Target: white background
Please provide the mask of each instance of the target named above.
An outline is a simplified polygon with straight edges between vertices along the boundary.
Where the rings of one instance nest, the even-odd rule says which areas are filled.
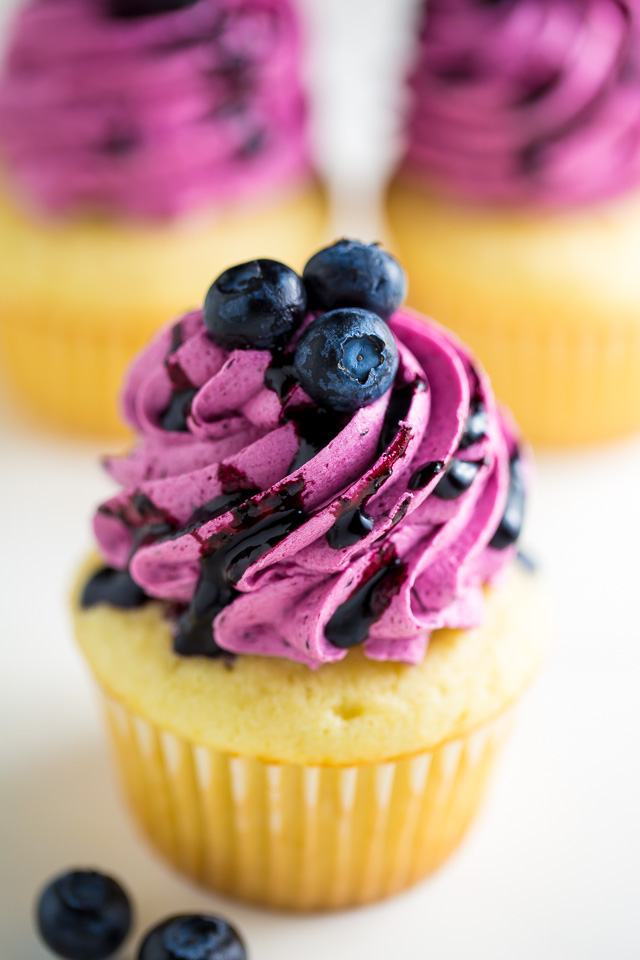
[[[433,880],[384,905],[329,917],[295,918],[255,911],[208,896],[173,876],[136,836],[116,796],[89,678],[72,642],[66,599],[74,567],[89,545],[91,508],[111,489],[97,467],[98,448],[69,444],[19,421],[0,400],[0,731],[1,829],[0,957],[4,960],[40,960],[47,955],[33,935],[30,918],[35,891],[47,876],[68,865],[93,865],[112,871],[126,881],[138,905],[137,932],[171,911],[219,910],[241,926],[254,960],[346,960],[353,957],[449,960],[636,960],[640,955],[640,724],[638,720],[640,673],[639,583],[640,497],[640,441],[610,446],[592,452],[539,456],[537,492],[531,504],[526,542],[546,573],[556,609],[556,643],[549,666],[527,700],[494,784],[490,801],[464,847]],[[341,210],[339,228],[367,237],[375,220],[361,202],[392,156],[393,108],[399,97],[392,83],[401,70],[413,8],[412,0],[303,0],[310,21],[319,153],[349,201]]]

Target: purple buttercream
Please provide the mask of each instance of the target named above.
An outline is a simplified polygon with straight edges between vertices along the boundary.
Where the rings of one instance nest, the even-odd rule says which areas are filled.
[[[304,103],[299,76],[300,43],[299,24],[288,0],[201,0],[174,12],[123,20],[109,14],[107,0],[30,0],[17,13],[0,84],[0,152],[12,179],[27,202],[50,214],[94,212],[138,218],[170,218],[205,206],[248,198],[286,185],[309,172]]]
[[[335,437],[299,468],[289,471],[301,443],[293,411],[317,409],[298,385],[282,398],[265,384],[265,373],[274,360],[268,350],[225,351],[210,340],[199,311],[187,315],[157,336],[130,368],[123,398],[125,417],[138,436],[138,444],[130,455],[107,461],[107,470],[124,489],[97,510],[95,531],[103,557],[112,567],[126,568],[147,594],[183,608],[193,599],[204,559],[236,529],[237,516],[230,510],[208,521],[198,510],[230,491],[247,490],[248,504],[258,512],[285,489],[297,491],[300,520],[257,557],[234,584],[233,600],[216,615],[211,628],[219,647],[230,652],[290,658],[314,667],[343,658],[347,652],[329,641],[324,632],[334,613],[383,567],[392,569],[363,647],[368,658],[416,663],[423,658],[431,631],[443,627],[468,628],[481,622],[484,609],[483,589],[513,558],[515,547],[498,550],[489,546],[505,511],[510,482],[510,462],[517,451],[516,433],[507,416],[497,409],[487,378],[463,347],[446,330],[407,311],[398,311],[389,322],[399,347],[400,365],[394,389],[341,423]],[[353,505],[365,507],[373,528],[354,544],[336,549],[326,536],[342,513]],[[433,495],[454,455],[479,466],[469,489],[454,500]],[[189,389],[192,400],[183,431],[164,430],[160,423],[175,391]],[[469,442],[468,417],[480,405],[486,412],[486,427]],[[421,466],[438,463],[439,469],[423,489],[414,489]],[[402,392],[408,395],[407,407],[394,422],[387,411]]]
[[[412,105],[409,123],[406,168],[451,195],[476,202],[562,206],[603,199],[636,186],[640,181],[640,35],[637,0],[504,0],[490,4],[481,0],[429,0],[420,37],[418,59],[410,80]]]

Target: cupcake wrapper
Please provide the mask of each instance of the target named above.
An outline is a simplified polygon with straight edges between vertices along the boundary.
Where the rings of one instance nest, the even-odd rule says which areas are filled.
[[[145,834],[176,868],[220,893],[270,907],[297,910],[335,909],[374,901],[406,888],[436,869],[457,846],[478,808],[494,758],[512,722],[510,709],[466,737],[394,762],[340,767],[266,763],[258,759],[235,756],[185,741],[137,716],[120,703],[104,696],[112,742],[126,797]]]

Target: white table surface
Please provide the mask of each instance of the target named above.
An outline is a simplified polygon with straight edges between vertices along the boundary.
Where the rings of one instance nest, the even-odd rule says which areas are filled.
[[[174,876],[135,834],[113,786],[91,683],[72,641],[66,598],[74,568],[90,544],[90,512],[111,488],[97,467],[98,448],[71,444],[17,421],[0,402],[0,790],[0,957],[4,960],[40,960],[48,955],[33,934],[30,917],[35,891],[46,877],[68,865],[95,865],[121,876],[134,895],[138,909],[137,933],[169,912],[204,909],[226,913],[245,933],[253,960],[387,959],[391,955],[412,960],[636,960],[640,955],[640,725],[638,718],[640,679],[640,440],[583,453],[540,456],[537,492],[531,504],[526,543],[543,567],[555,603],[557,638],[548,668],[526,700],[485,809],[463,848],[435,878],[389,903],[336,916],[297,918],[254,911],[207,895]],[[413,0],[303,0],[312,21],[313,60],[317,68],[330,49],[329,67],[316,82],[319,145],[326,164],[347,184],[362,167],[361,183],[372,180],[388,157],[393,93],[385,94],[387,78],[398,73],[406,38],[397,24],[410,22]],[[339,228],[364,236],[370,235],[361,213],[345,208]],[[372,143],[377,143],[377,165],[366,166]],[[0,20],[9,3],[0,0]]]

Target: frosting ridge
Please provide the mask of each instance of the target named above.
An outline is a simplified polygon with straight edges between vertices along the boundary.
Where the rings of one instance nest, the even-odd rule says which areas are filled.
[[[0,151],[11,176],[27,200],[49,214],[84,212],[114,213],[132,217],[157,218],[177,216],[207,204],[228,202],[280,186],[310,171],[305,126],[305,105],[299,77],[300,38],[298,21],[288,0],[201,0],[172,12],[130,19],[111,16],[107,0],[29,0],[17,13],[0,84]]]
[[[430,0],[423,20],[417,60],[409,81],[412,103],[408,129],[407,169],[430,179],[439,188],[466,199],[481,202],[561,205],[599,200],[631,188],[640,181],[640,40],[637,4],[621,0],[525,0],[488,3],[477,0]]]

